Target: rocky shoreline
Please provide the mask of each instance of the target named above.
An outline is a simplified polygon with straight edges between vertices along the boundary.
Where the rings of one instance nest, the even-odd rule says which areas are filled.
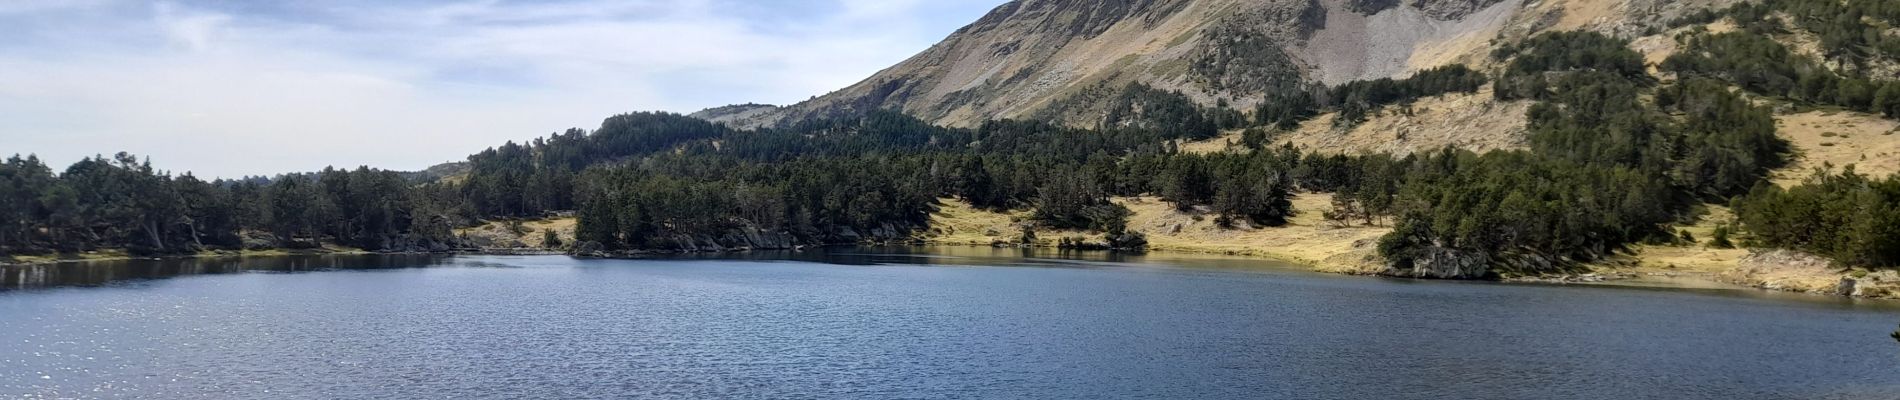
[[[1730,269],[1718,271],[1642,268],[1606,268],[1592,272],[1515,277],[1501,279],[1506,282],[1568,285],[1573,284],[1638,284],[1657,281],[1697,281],[1719,287],[1750,288],[1768,291],[1869,299],[1900,299],[1900,271],[1874,271],[1843,269],[1820,257],[1786,250],[1750,251]]]

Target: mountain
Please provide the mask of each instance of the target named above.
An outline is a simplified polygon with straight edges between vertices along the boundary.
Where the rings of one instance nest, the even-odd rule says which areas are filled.
[[[1489,55],[1495,47],[1547,31],[1590,30],[1628,39],[1659,32],[1666,23],[1693,12],[1733,4],[1735,0],[1235,0],[1017,0],[1001,6],[923,52],[851,86],[798,104],[782,107],[755,105],[731,106],[703,111],[693,116],[741,127],[780,126],[804,119],[853,115],[876,109],[897,110],[943,126],[971,126],[990,119],[1036,117],[1085,126],[1096,122],[1088,112],[1045,112],[1052,109],[1097,111],[1099,104],[1103,96],[1088,96],[1091,88],[1114,88],[1136,82],[1164,90],[1178,91],[1202,105],[1224,104],[1237,109],[1250,108],[1271,92],[1316,85],[1336,85],[1350,81],[1402,77],[1419,70],[1455,63],[1481,68],[1494,64]]]
[[[577,253],[599,255],[901,242],[1134,250],[1146,248],[1273,256],[1339,272],[1464,279],[1570,274],[1584,268],[1648,265],[1672,275],[1680,264],[1704,273],[1743,276],[1744,284],[1840,291],[1847,267],[1900,269],[1900,162],[1900,7],[1892,0],[1766,0],[1750,3],[1550,0],[1344,0],[1308,1],[1166,0],[1094,3],[1050,0],[1010,3],[912,59],[840,92],[786,107],[745,103],[686,115],[642,112],[612,116],[593,131],[580,129],[485,150],[460,163],[409,175],[363,168],[286,175],[266,181],[217,183],[171,176],[128,154],[84,160],[59,173],[31,156],[1,162],[0,211],[0,252],[36,254],[110,248],[157,254],[332,243],[400,251],[492,244],[469,240],[473,221],[572,215],[565,222],[537,225],[542,243],[568,243]],[[1793,285],[1769,280],[1782,272],[1737,264],[1753,250],[1804,251],[1818,266]],[[535,235],[523,224],[506,222],[479,229],[513,236]],[[1854,294],[1891,295],[1900,289],[1854,286]],[[786,128],[746,130],[708,120]]]

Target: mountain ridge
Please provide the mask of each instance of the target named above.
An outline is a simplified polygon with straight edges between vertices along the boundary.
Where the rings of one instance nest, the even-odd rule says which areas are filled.
[[[800,120],[854,115],[873,110],[896,110],[939,125],[969,127],[991,119],[1046,117],[1037,114],[1091,86],[1139,83],[1183,94],[1202,105],[1250,109],[1270,92],[1380,78],[1401,78],[1419,70],[1451,64],[1466,64],[1478,68],[1493,66],[1488,54],[1498,46],[1552,30],[1590,30],[1628,39],[1655,32],[1667,22],[1695,11],[1725,6],[1738,0],[1553,0],[1537,2],[1522,0],[1142,0],[1134,1],[1020,0],[1006,3],[924,51],[848,87],[794,105],[722,107],[699,111],[692,116],[741,128],[781,127]]]

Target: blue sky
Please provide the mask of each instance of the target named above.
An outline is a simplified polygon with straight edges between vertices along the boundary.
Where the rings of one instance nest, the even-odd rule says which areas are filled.
[[[571,127],[594,128],[606,115],[641,110],[688,112],[711,106],[745,102],[792,103],[848,85],[924,49],[1005,0],[567,0],[563,1],[417,0],[255,1],[5,0],[0,7],[0,77],[0,153],[34,153],[59,168],[86,156],[124,151],[151,157],[157,167],[204,176],[229,177],[313,170],[327,165],[414,169],[448,161],[509,140],[521,141]]]

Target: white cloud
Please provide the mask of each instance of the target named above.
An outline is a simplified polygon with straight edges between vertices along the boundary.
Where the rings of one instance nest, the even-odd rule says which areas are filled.
[[[220,34],[224,25],[230,22],[231,16],[215,13],[194,12],[182,9],[170,3],[158,3],[156,7],[156,22],[162,32],[174,43],[193,51],[202,51],[208,48],[214,39],[214,35]]]
[[[327,165],[416,169],[451,160],[507,140],[523,140],[570,127],[592,127],[609,114],[639,110],[689,112],[704,107],[751,101],[785,103],[840,88],[921,50],[966,20],[945,25],[941,2],[842,0],[825,8],[805,3],[744,2],[747,14],[717,0],[576,1],[545,3],[478,1],[401,6],[380,2],[288,4],[285,9],[227,8],[186,2],[146,4],[97,1],[83,7],[30,8],[14,2],[0,8],[0,25],[8,18],[29,18],[35,31],[0,35],[16,44],[0,46],[0,120],[0,152],[37,153],[57,166],[90,154],[126,151],[149,156],[162,168],[222,177],[310,170]],[[1001,0],[973,0],[958,20],[974,18]]]

